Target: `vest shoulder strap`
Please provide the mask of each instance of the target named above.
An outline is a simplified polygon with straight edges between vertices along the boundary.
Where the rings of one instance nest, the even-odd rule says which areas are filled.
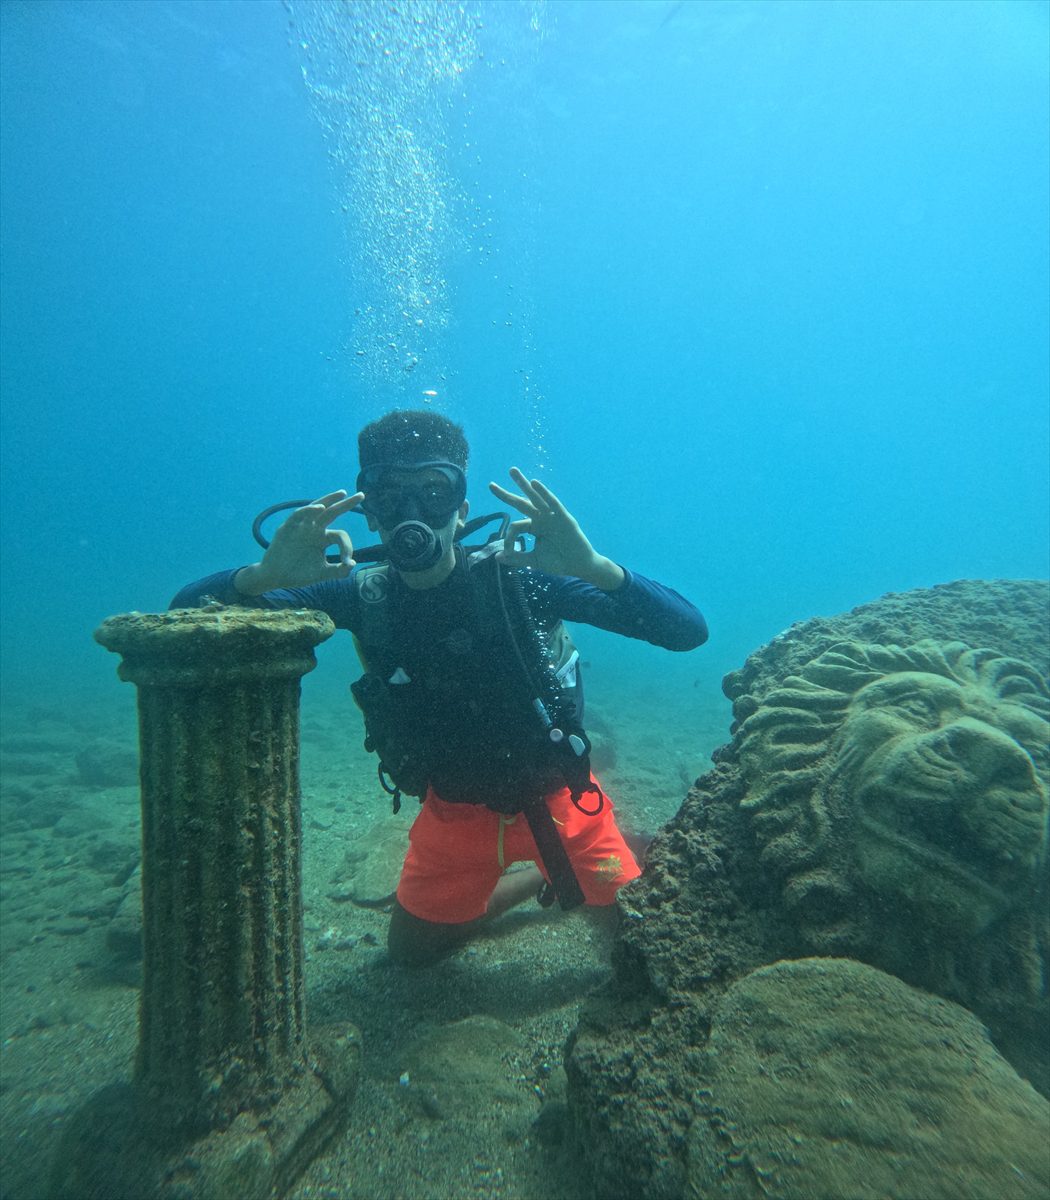
[[[354,635],[355,647],[365,669],[370,669],[370,665],[366,659],[367,648],[375,648],[388,645],[390,638],[390,623],[389,619],[391,579],[389,563],[360,567],[353,576],[357,596],[358,618],[358,627]]]

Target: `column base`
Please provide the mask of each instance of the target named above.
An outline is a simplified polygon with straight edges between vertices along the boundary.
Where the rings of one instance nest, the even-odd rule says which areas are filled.
[[[351,1026],[311,1029],[310,1043],[314,1068],[284,1093],[277,1104],[260,1113],[242,1112],[229,1126],[175,1142],[131,1084],[115,1084],[101,1090],[80,1109],[59,1141],[50,1175],[49,1200],[231,1200],[278,1200],[345,1126],[359,1071],[359,1035]]]

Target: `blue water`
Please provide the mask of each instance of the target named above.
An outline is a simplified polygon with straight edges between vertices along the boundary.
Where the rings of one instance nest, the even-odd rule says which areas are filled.
[[[109,613],[163,608],[179,585],[212,570],[253,561],[249,521],[267,503],[354,485],[357,428],[390,407],[432,404],[464,423],[473,446],[471,503],[485,511],[484,484],[518,463],[560,493],[601,552],[681,590],[709,616],[712,642],[685,662],[643,645],[614,661],[716,693],[719,676],[793,621],[959,577],[1041,577],[1050,573],[1048,479],[1048,5],[1041,3],[611,3],[319,4],[5,0],[2,6],[3,665],[11,696],[77,682],[113,689],[113,659],[92,643],[90,630]],[[587,634],[585,654],[621,657],[624,643]]]

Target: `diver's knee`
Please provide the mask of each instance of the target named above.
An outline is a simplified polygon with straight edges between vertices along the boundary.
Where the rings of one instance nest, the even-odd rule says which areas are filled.
[[[467,925],[445,925],[416,918],[395,901],[388,930],[387,945],[389,957],[398,965],[417,968],[432,965],[456,950],[469,938],[470,930]]]

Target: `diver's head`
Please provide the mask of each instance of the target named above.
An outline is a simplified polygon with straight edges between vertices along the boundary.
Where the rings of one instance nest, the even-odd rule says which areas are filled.
[[[469,451],[462,428],[443,415],[430,411],[394,411],[365,427],[359,435],[360,472],[356,488],[366,495],[360,506],[372,530],[378,532],[389,553],[391,564],[419,587],[440,583],[454,567],[454,532],[467,513],[465,470]]]

